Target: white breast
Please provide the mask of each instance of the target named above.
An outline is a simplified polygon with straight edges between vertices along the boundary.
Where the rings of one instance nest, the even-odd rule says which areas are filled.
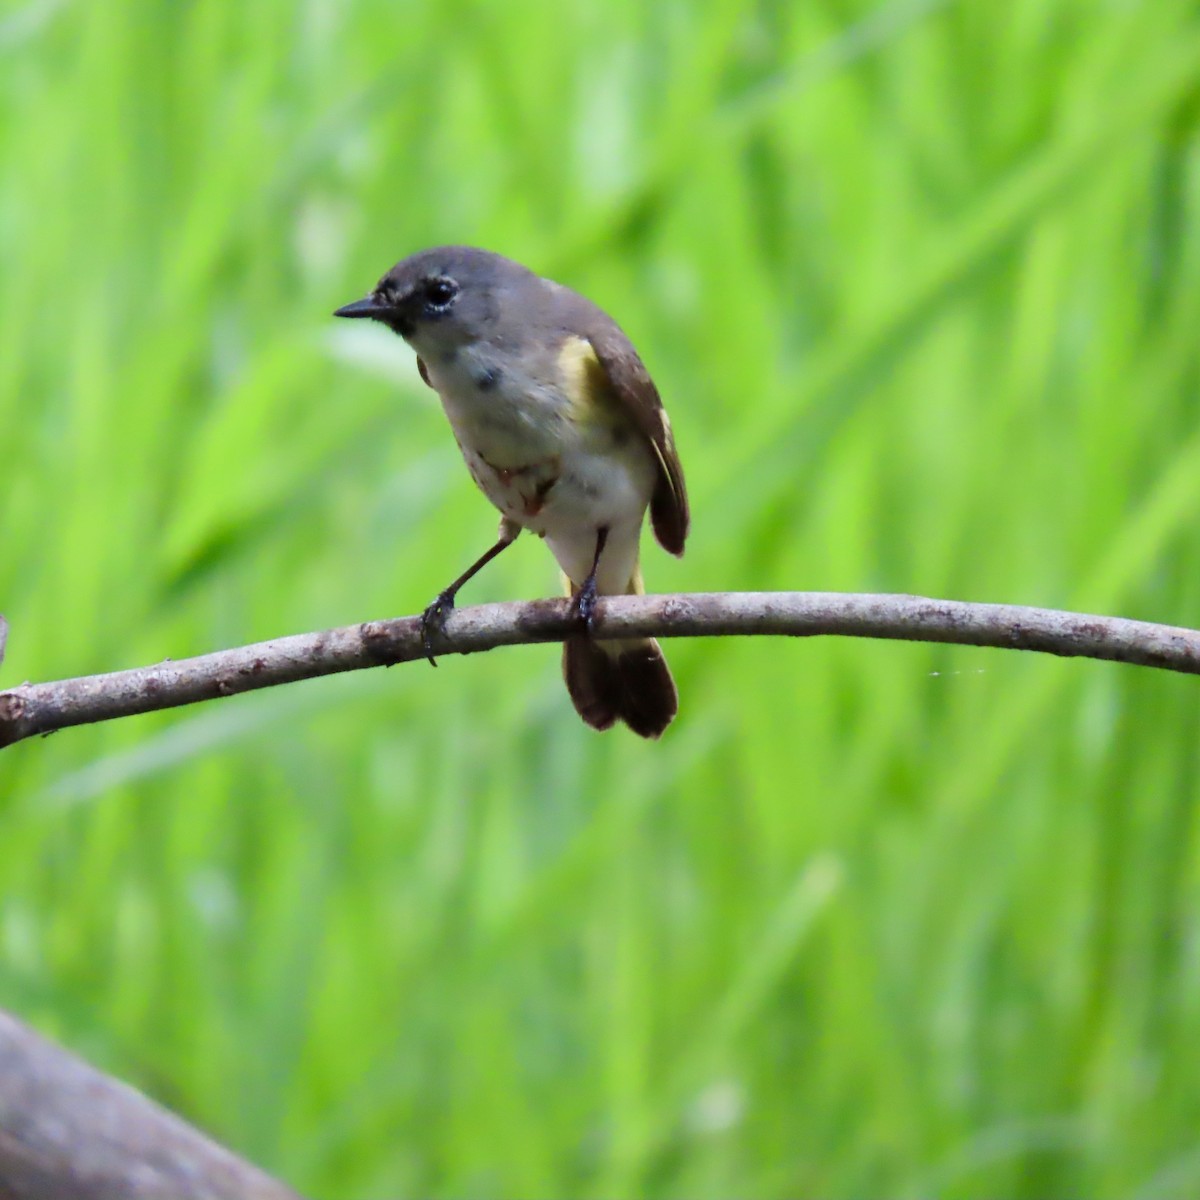
[[[580,584],[590,569],[599,527],[609,529],[609,541],[597,580],[601,591],[624,591],[635,566],[640,527],[655,486],[657,467],[651,447],[634,427],[601,422],[581,423],[573,417],[571,402],[557,389],[511,366],[501,367],[491,347],[463,347],[455,354],[425,363],[430,380],[438,392],[473,479],[488,498],[507,518],[545,538],[566,575]]]

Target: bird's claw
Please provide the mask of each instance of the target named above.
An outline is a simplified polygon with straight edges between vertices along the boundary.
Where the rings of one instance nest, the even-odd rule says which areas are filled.
[[[593,633],[594,627],[595,614],[598,598],[597,588],[594,580],[589,580],[583,586],[578,594],[576,602],[577,612],[586,631],[589,635]]]
[[[455,593],[449,589],[440,593],[431,604],[426,607],[421,616],[421,633],[423,645],[427,659],[432,666],[437,666],[433,651],[432,636],[443,632],[447,617],[454,607]]]

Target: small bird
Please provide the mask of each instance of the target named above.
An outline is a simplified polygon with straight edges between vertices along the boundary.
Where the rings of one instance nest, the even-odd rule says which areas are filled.
[[[426,650],[433,662],[430,634],[442,625],[461,587],[527,528],[545,540],[564,575],[584,629],[564,642],[563,672],[569,694],[581,718],[596,730],[608,729],[619,719],[641,737],[658,738],[676,715],[679,695],[661,650],[655,639],[595,640],[589,636],[597,595],[643,594],[638,542],[647,506],[658,542],[670,553],[682,556],[689,526],[689,510],[683,474],[668,417],[649,374],[627,336],[610,316],[583,296],[496,253],[463,245],[422,250],[392,267],[366,298],[337,309],[336,317],[376,319],[404,338],[416,353],[419,375],[438,395],[473,480],[502,515],[496,543],[431,603],[422,616]]]

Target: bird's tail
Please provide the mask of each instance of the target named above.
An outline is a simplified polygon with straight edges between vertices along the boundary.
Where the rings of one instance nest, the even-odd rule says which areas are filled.
[[[639,736],[656,739],[661,735],[676,715],[678,708],[677,689],[659,644],[654,638],[595,641],[585,633],[570,635],[563,644],[563,672],[569,694],[578,713],[588,725],[598,730],[607,730],[619,719]],[[635,568],[625,594],[642,594],[643,588],[639,569]],[[570,584],[572,596],[579,590]]]

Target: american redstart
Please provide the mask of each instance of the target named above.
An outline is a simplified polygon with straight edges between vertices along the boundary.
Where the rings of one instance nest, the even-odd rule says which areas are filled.
[[[682,555],[690,521],[685,484],[670,425],[654,383],[629,339],[612,318],[586,298],[496,253],[452,245],[422,251],[393,266],[366,298],[337,309],[338,317],[375,319],[391,328],[415,349],[420,377],[438,393],[473,480],[502,514],[497,542],[427,607],[422,620],[431,659],[429,633],[443,622],[460,588],[527,528],[545,540],[565,575],[585,630],[564,641],[563,674],[574,705],[586,724],[603,731],[620,719],[640,736],[658,738],[678,712],[677,690],[658,643],[652,639],[599,641],[588,637],[597,595],[643,593],[638,557],[640,532],[647,506],[658,542],[671,554]]]

